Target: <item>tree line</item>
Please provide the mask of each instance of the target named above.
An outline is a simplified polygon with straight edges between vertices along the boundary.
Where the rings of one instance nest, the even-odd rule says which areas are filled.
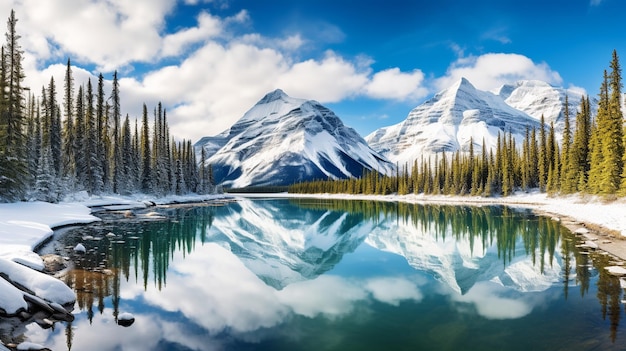
[[[27,200],[58,201],[66,193],[84,190],[90,195],[106,193],[127,194],[139,191],[160,196],[192,192],[209,193],[215,190],[211,165],[197,165],[195,151],[190,140],[177,141],[170,137],[166,111],[160,103],[154,108],[151,119],[144,103],[140,126],[137,118],[132,123],[128,114],[122,119],[118,74],[113,73],[111,94],[105,95],[104,78],[100,73],[94,88],[90,79],[76,91],[70,62],[68,58],[61,96],[63,104],[59,104],[57,85],[53,76],[37,97],[23,83],[25,76],[22,64],[23,54],[16,28],[17,20],[12,10],[7,23],[6,42],[1,48],[0,61],[0,202]],[[206,160],[203,150],[201,159]]]
[[[510,132],[499,133],[495,149],[487,149],[485,141],[470,140],[468,152],[440,153],[432,157],[423,157],[410,165],[396,165],[395,174],[383,174],[375,170],[365,171],[361,177],[346,179],[331,179],[300,183],[290,186],[289,192],[300,193],[397,194],[402,195],[412,193],[457,195],[506,196],[517,190],[527,191],[536,188],[554,195],[560,194],[585,193],[599,195],[607,200],[626,195],[626,163],[624,123],[621,107],[622,86],[621,69],[617,52],[613,51],[609,72],[605,69],[600,89],[597,115],[593,118],[589,96],[583,96],[572,126],[568,97],[566,95],[563,112],[564,122],[561,144],[557,141],[553,122],[547,125],[542,115],[539,128],[527,128],[521,146]]]

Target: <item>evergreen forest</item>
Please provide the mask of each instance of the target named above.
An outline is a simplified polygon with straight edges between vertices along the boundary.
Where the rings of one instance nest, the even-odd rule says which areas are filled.
[[[396,194],[402,195],[414,193],[451,195],[506,196],[516,191],[526,191],[538,189],[551,195],[565,195],[576,193],[598,195],[607,200],[626,196],[626,162],[624,124],[621,106],[622,90],[621,69],[617,52],[613,51],[609,69],[605,70],[599,94],[598,111],[593,117],[589,97],[583,97],[575,115],[570,112],[567,95],[564,104],[564,125],[561,143],[556,141],[554,123],[546,124],[542,115],[539,128],[527,129],[522,144],[518,145],[511,133],[506,132],[498,135],[496,148],[487,150],[484,140],[470,140],[468,152],[440,153],[432,158],[422,158],[411,165],[397,165],[395,174],[387,175],[374,171],[366,172],[358,178],[336,180],[332,179],[300,183],[290,187],[288,192],[299,193]]]
[[[78,86],[76,91],[69,58],[61,91],[52,77],[48,85],[41,88],[39,96],[24,85],[23,54],[17,30],[18,20],[13,10],[8,18],[4,44],[1,49],[0,60],[0,202],[31,200],[57,202],[70,192],[85,191],[90,195],[104,193],[127,194],[138,192],[160,196],[192,192],[204,194],[215,191],[210,164],[197,166],[195,151],[190,140],[177,141],[170,137],[166,111],[159,102],[150,115],[144,103],[141,121],[122,115],[120,107],[120,93],[117,71],[113,74],[111,92],[105,92],[104,76],[100,74],[97,81]],[[203,161],[206,155],[201,155]]]

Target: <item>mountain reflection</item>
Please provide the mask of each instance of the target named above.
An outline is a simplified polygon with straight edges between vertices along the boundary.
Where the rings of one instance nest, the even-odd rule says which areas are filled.
[[[589,291],[591,279],[597,274],[597,295],[603,318],[608,321],[612,340],[616,337],[622,309],[620,279],[605,272],[604,266],[612,264],[609,257],[599,253],[582,251],[579,240],[559,223],[524,210],[497,206],[474,207],[413,204],[386,202],[301,199],[281,200],[240,200],[225,205],[158,209],[167,220],[153,221],[108,221],[78,229],[77,235],[65,238],[67,248],[82,241],[88,249],[88,253],[77,261],[76,268],[66,276],[67,283],[76,290],[80,309],[86,311],[90,324],[96,312],[102,314],[108,296],[116,321],[123,296],[139,296],[141,292],[122,288],[124,281],[135,281],[145,291],[143,299],[168,311],[179,311],[206,330],[219,334],[225,328],[234,332],[247,333],[277,325],[291,313],[309,317],[348,313],[354,301],[371,299],[395,306],[405,300],[421,301],[424,297],[421,278],[396,276],[382,277],[371,275],[361,281],[337,275],[335,269],[347,256],[365,247],[404,259],[416,275],[430,277],[439,282],[452,301],[459,304],[472,304],[479,315],[487,319],[515,319],[528,315],[535,307],[546,302],[531,295],[562,285],[564,299],[568,300],[574,287],[583,298]],[[68,341],[72,339],[72,327],[66,329]],[[181,301],[206,301],[200,305]],[[117,237],[106,237],[108,232],[114,232]]]

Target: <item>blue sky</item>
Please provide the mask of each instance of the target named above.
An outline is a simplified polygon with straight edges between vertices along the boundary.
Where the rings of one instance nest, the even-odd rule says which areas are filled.
[[[624,17],[626,2],[620,0],[434,1],[313,0],[307,1],[270,0],[266,1],[234,0],[47,0],[0,1],[0,16],[15,8],[25,56],[26,82],[35,92],[54,75],[57,82],[62,82],[63,67],[68,57],[72,59],[77,85],[101,72],[108,80],[117,69],[121,78],[122,108],[133,117],[139,115],[143,101],[150,107],[162,100],[168,111],[172,133],[178,137],[196,140],[202,136],[216,134],[228,127],[268,91],[282,87],[290,96],[315,99],[334,110],[345,122],[364,136],[377,128],[401,122],[413,107],[465,75],[478,88],[489,90],[518,79],[539,79],[595,95],[614,48],[620,55],[626,52]]]

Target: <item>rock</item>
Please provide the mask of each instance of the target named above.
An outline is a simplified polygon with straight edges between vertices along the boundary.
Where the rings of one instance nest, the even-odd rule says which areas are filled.
[[[128,210],[124,212],[124,217],[127,218],[133,218],[135,217],[134,213],[130,210]]]
[[[110,238],[115,237],[116,237],[116,234],[115,234],[111,232],[110,232],[106,234],[106,237]]]
[[[67,266],[65,259],[61,256],[54,254],[48,254],[41,257],[43,261],[45,271],[50,272],[57,272],[62,270],[66,268]]]
[[[119,314],[117,321],[118,325],[125,327],[129,327],[130,326],[134,323],[135,319],[135,317],[130,313],[126,312]]]
[[[626,270],[624,267],[618,266],[609,266],[604,268],[611,274],[619,276],[625,276],[626,274]]]
[[[585,246],[593,249],[597,249],[598,248],[598,244],[596,242],[588,240],[589,241],[585,241]]]
[[[41,351],[48,350],[50,349],[44,347],[44,346],[30,342],[23,342],[18,345],[17,346],[16,350],[21,351]]]
[[[73,248],[74,252],[81,253],[85,253],[86,251],[86,249],[84,245],[80,243]]]
[[[575,234],[585,234],[589,233],[589,230],[586,228],[581,227],[574,231]]]

